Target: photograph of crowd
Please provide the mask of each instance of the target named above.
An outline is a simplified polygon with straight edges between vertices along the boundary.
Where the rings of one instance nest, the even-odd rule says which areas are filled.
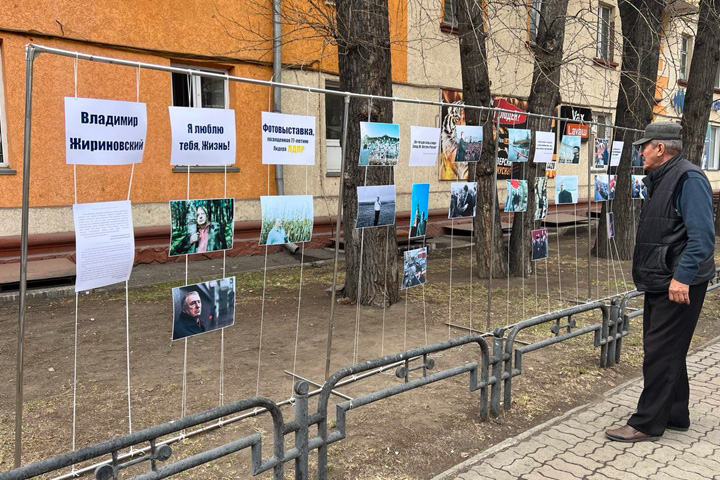
[[[632,199],[645,199],[647,195],[647,187],[642,180],[645,178],[645,175],[632,175],[632,180],[631,191]]]
[[[483,126],[456,125],[456,135],[457,149],[455,158],[455,162],[478,162],[481,156],[483,139]]]
[[[259,245],[276,245],[290,243],[299,243],[311,241],[314,220],[313,209],[313,197],[309,195],[281,195],[279,196],[261,196],[261,203],[262,223]]]
[[[506,180],[507,190],[507,197],[505,207],[505,212],[524,212],[527,210],[528,198],[528,187],[527,180]]]
[[[549,255],[548,234],[546,229],[531,230],[532,250],[532,261],[543,259],[548,257]]]
[[[593,170],[607,170],[610,162],[609,140],[605,138],[595,138],[595,153],[594,157]]]
[[[449,218],[475,217],[477,195],[477,182],[453,182],[451,185],[451,193],[449,213]]]
[[[580,160],[580,150],[581,138],[578,136],[564,135],[561,142],[559,154],[559,164],[579,164]]]
[[[361,132],[361,146],[359,166],[390,166],[397,165],[399,155],[400,131],[398,124],[393,124],[370,122],[360,122]]]
[[[177,340],[234,325],[235,313],[235,276],[216,280],[179,287],[172,288],[173,312],[172,340]]]
[[[367,228],[391,225],[395,223],[395,212],[396,192],[395,185],[380,185],[376,186],[357,187],[357,193],[358,203],[356,228]]]
[[[557,175],[555,183],[555,203],[561,204],[566,204],[577,203],[578,199],[578,177],[575,175]]]
[[[508,160],[511,162],[528,162],[531,143],[531,131],[528,129],[516,129],[512,128],[508,130]]]
[[[594,200],[598,202],[612,200],[614,199],[616,184],[616,176],[614,175],[598,174],[600,175],[595,175],[594,184]]]
[[[170,201],[171,223],[171,234],[169,256],[203,253],[231,249],[233,245],[234,217],[234,198],[221,198],[219,199],[203,199]]]
[[[546,218],[547,214],[547,178],[543,177],[536,177],[534,189],[535,199],[535,204],[534,221],[542,220]]]
[[[424,284],[426,281],[427,263],[427,247],[422,247],[422,248],[411,250],[404,252],[403,277],[401,289],[405,289]]]
[[[409,239],[425,237],[428,218],[429,194],[430,184],[413,184],[411,194],[411,209],[410,226]]]

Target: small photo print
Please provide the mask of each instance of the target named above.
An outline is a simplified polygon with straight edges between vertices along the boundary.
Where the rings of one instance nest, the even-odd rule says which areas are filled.
[[[453,218],[474,217],[476,212],[477,190],[477,182],[453,182],[451,185],[451,195],[449,213],[449,218]]]
[[[478,162],[482,153],[483,135],[483,126],[456,125],[456,136],[457,146],[455,162]]]
[[[219,199],[203,199],[170,201],[171,223],[171,234],[169,256],[203,253],[231,249],[233,245],[234,221],[234,198],[221,198]]]
[[[371,122],[360,122],[361,134],[361,147],[359,163],[360,166],[392,166],[397,165],[399,155],[400,133],[399,124],[394,124]]]
[[[534,220],[536,221],[545,219],[547,215],[547,178],[543,177],[536,177],[534,195],[535,193],[535,205]]]
[[[528,198],[528,187],[527,180],[506,180],[507,188],[507,198],[505,206],[505,212],[524,212],[527,210]]]
[[[430,184],[413,184],[411,198],[411,213],[409,239],[425,237],[428,218],[429,196]]]
[[[548,235],[546,229],[540,229],[531,231],[532,251],[532,261],[543,259],[549,257]]]
[[[508,160],[511,162],[528,162],[531,143],[531,131],[528,129],[508,129]]]
[[[404,252],[404,259],[403,278],[401,286],[401,289],[405,289],[424,284],[426,282],[427,262],[427,247],[422,247],[422,248],[411,250]]]
[[[632,155],[631,166],[634,167],[643,167],[643,161],[642,157],[640,153],[640,146],[638,146],[632,145]]]
[[[612,200],[614,199],[616,183],[616,175],[609,175],[601,174],[599,175],[595,175],[594,184],[594,192],[595,190],[594,200],[597,202]]]
[[[580,148],[581,140],[580,136],[563,135],[560,147],[559,158],[559,164],[579,164],[580,160]]]
[[[555,195],[555,203],[560,204],[575,204],[578,200],[578,177],[575,175],[557,175],[555,182],[555,186],[556,190]]]
[[[613,238],[614,238],[615,234],[614,221],[614,213],[612,212],[607,212],[606,216],[606,220],[607,234],[608,239]]]
[[[216,280],[180,287],[172,288],[173,310],[173,319],[172,340],[177,340],[234,325],[235,305],[235,276]]]
[[[262,224],[259,242],[260,245],[275,245],[307,242],[311,240],[314,220],[313,209],[313,197],[309,195],[281,195],[279,196],[261,196],[261,202]]]
[[[645,178],[645,175],[632,175],[632,184],[631,189],[632,199],[645,199],[647,195],[647,187],[642,180]]]
[[[593,170],[597,170],[606,171],[609,165],[610,161],[609,140],[606,138],[595,138],[595,152],[593,166]]]
[[[395,205],[396,199],[396,190],[395,185],[381,185],[375,186],[357,187],[357,193],[358,203],[356,228],[367,228],[391,225],[395,223],[395,217],[396,209]]]

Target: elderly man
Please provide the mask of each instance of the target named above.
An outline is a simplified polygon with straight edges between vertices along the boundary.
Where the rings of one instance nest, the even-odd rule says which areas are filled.
[[[666,429],[685,431],[690,427],[689,405],[689,385],[686,367],[686,356],[704,300],[708,282],[714,275],[714,237],[712,189],[702,170],[682,157],[682,129],[679,124],[663,122],[648,125],[642,138],[633,144],[639,146],[644,168],[650,173],[642,180],[647,186],[647,195],[641,211],[633,260],[633,278],[638,290],[645,292],[643,319],[644,360],[643,364],[644,388],[638,402],[637,410],[623,427],[606,431],[606,436],[612,440],[623,442],[653,441],[659,439]]]
[[[175,319],[173,330],[173,340],[184,338],[193,335],[205,332],[206,328],[201,321],[202,303],[199,293],[196,291],[190,291],[184,297],[181,303],[182,307],[181,314]]]

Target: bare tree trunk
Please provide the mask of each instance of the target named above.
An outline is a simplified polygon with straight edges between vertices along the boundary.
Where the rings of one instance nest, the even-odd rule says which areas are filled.
[[[492,272],[493,277],[501,278],[506,276],[505,251],[498,203],[495,193],[495,180],[496,176],[495,161],[496,150],[493,135],[493,120],[489,112],[465,108],[466,125],[483,125],[483,146],[480,160],[476,166],[474,178],[478,185],[476,216],[473,222],[478,267],[477,272],[479,278],[488,278]],[[491,107],[490,79],[487,66],[485,22],[481,0],[458,0],[458,27],[464,102],[469,105]]]
[[[361,289],[360,302],[364,304],[384,305],[396,303],[399,298],[396,232],[395,225],[361,230],[355,229],[357,214],[357,187],[365,185],[388,185],[394,182],[393,167],[377,166],[359,167],[360,143],[360,121],[392,123],[393,115],[393,104],[387,101],[351,99],[349,109],[344,181],[345,194],[343,200],[343,230],[346,265],[345,297],[354,300],[358,298],[358,290]],[[391,60],[387,0],[336,0],[338,53],[341,90],[392,97]]]
[[[536,38],[535,60],[532,84],[528,104],[528,112],[546,115],[553,115],[560,100],[559,88],[567,10],[569,0],[557,0],[542,3],[539,26]],[[534,226],[535,196],[531,194],[528,198],[528,204],[526,213],[515,213],[509,247],[514,254],[510,256],[510,271],[513,276],[528,276],[533,272],[532,251],[532,243],[530,239],[530,233]],[[551,131],[551,119],[528,117],[528,127],[533,134],[530,153],[530,158],[534,158],[535,150],[535,131]],[[545,176],[545,165],[528,162],[526,166],[528,189],[532,193],[536,178]]]
[[[619,0],[618,5],[621,18],[623,39],[623,50],[619,92],[614,125],[642,130],[652,121],[655,102],[654,97],[657,80],[661,35],[661,20],[665,5],[665,0]],[[638,217],[633,214],[634,205],[630,195],[623,194],[630,191],[632,170],[631,163],[632,142],[640,137],[633,133],[617,128],[614,133],[614,141],[624,141],[622,157],[616,172],[617,176],[616,192],[624,192],[616,196],[613,205],[615,228],[615,245],[620,258],[626,260],[632,258],[634,246],[634,233],[636,226],[633,219]],[[604,227],[607,204],[603,204],[600,226],[594,253],[603,258],[607,256],[607,233]]]

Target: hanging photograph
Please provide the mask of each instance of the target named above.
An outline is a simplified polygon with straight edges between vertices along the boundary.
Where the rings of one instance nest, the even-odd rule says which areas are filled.
[[[524,212],[527,210],[528,198],[528,187],[527,180],[506,180],[507,196],[504,212]]]
[[[425,237],[428,218],[429,196],[430,184],[413,184],[411,196],[411,210],[409,239]]]
[[[615,167],[619,166],[624,146],[624,141],[613,141],[612,144],[611,155],[610,166]]]
[[[426,282],[427,262],[427,247],[422,247],[422,248],[411,250],[404,252],[403,277],[401,289],[405,289],[424,284]]]
[[[614,199],[616,183],[616,175],[609,175],[601,174],[599,175],[595,175],[594,180],[594,200],[597,202],[612,200]]]
[[[172,288],[173,310],[173,317],[172,340],[177,340],[234,325],[235,311],[235,276],[216,280],[180,287]]]
[[[549,132],[537,131],[536,133],[535,152],[533,160],[534,163],[554,163],[553,158],[555,146],[555,133]]]
[[[575,204],[578,200],[578,177],[575,175],[558,175],[555,180],[555,204]]]
[[[411,144],[409,162],[409,166],[413,167],[424,166],[435,166],[438,154],[440,142],[440,129],[435,127],[415,126],[411,126]]]
[[[526,129],[528,117],[527,113],[528,107],[528,101],[523,99],[510,97],[493,97],[493,107],[500,109],[494,113],[493,119],[499,124],[497,149],[496,176],[498,180],[505,179],[520,178],[523,174],[523,167],[522,162],[514,161],[510,161],[510,131]]]
[[[531,143],[531,131],[528,129],[509,129],[508,134],[509,141],[508,150],[508,160],[511,162],[528,162]]]
[[[262,164],[311,165],[315,164],[316,124],[315,116],[295,115],[262,111]]]
[[[531,231],[532,251],[532,261],[543,259],[549,257],[549,250],[547,229],[539,229]]]
[[[462,92],[451,90],[441,90],[441,101],[446,104],[441,107],[440,171],[438,180],[445,181],[468,180],[468,163],[463,163],[456,164],[455,159],[457,151],[456,132],[456,126],[465,124],[465,120],[462,96]]]
[[[453,182],[451,185],[451,193],[449,213],[449,218],[475,217],[477,194],[477,182]]]
[[[640,146],[632,145],[632,155],[631,166],[634,167],[643,167],[643,159],[641,155],[641,151]]]
[[[595,138],[595,148],[594,161],[592,166],[592,170],[599,171],[607,171],[610,161],[609,140],[605,138]]]
[[[534,190],[535,198],[535,205],[534,220],[536,221],[545,219],[547,215],[547,178],[543,177],[536,177]]]
[[[360,122],[361,147],[359,165],[362,166],[392,166],[397,165],[399,155],[400,133],[399,125],[395,124],[371,122]]]
[[[615,234],[614,217],[614,213],[612,212],[607,212],[606,217],[607,222],[606,220],[607,235],[608,239],[614,238]]]
[[[647,195],[647,187],[643,181],[646,175],[632,175],[632,182],[631,191],[632,199],[645,199]]]
[[[463,125],[456,127],[456,133],[457,151],[455,159],[456,162],[479,162],[482,150],[483,140],[483,126],[473,126]]]
[[[580,152],[581,136],[563,135],[559,155],[559,164],[579,164],[580,160]]]
[[[396,190],[395,185],[380,185],[376,186],[357,187],[357,196],[358,202],[356,228],[365,228],[385,226],[394,224],[396,209],[395,205],[396,199]]]
[[[313,205],[313,197],[309,195],[280,195],[276,196],[260,196],[261,203],[262,223],[259,245],[274,245],[307,242],[311,240],[314,220]]]
[[[233,245],[234,221],[234,198],[220,198],[215,199],[178,200],[170,201],[171,225],[171,234],[169,256],[203,253],[231,249]]]

